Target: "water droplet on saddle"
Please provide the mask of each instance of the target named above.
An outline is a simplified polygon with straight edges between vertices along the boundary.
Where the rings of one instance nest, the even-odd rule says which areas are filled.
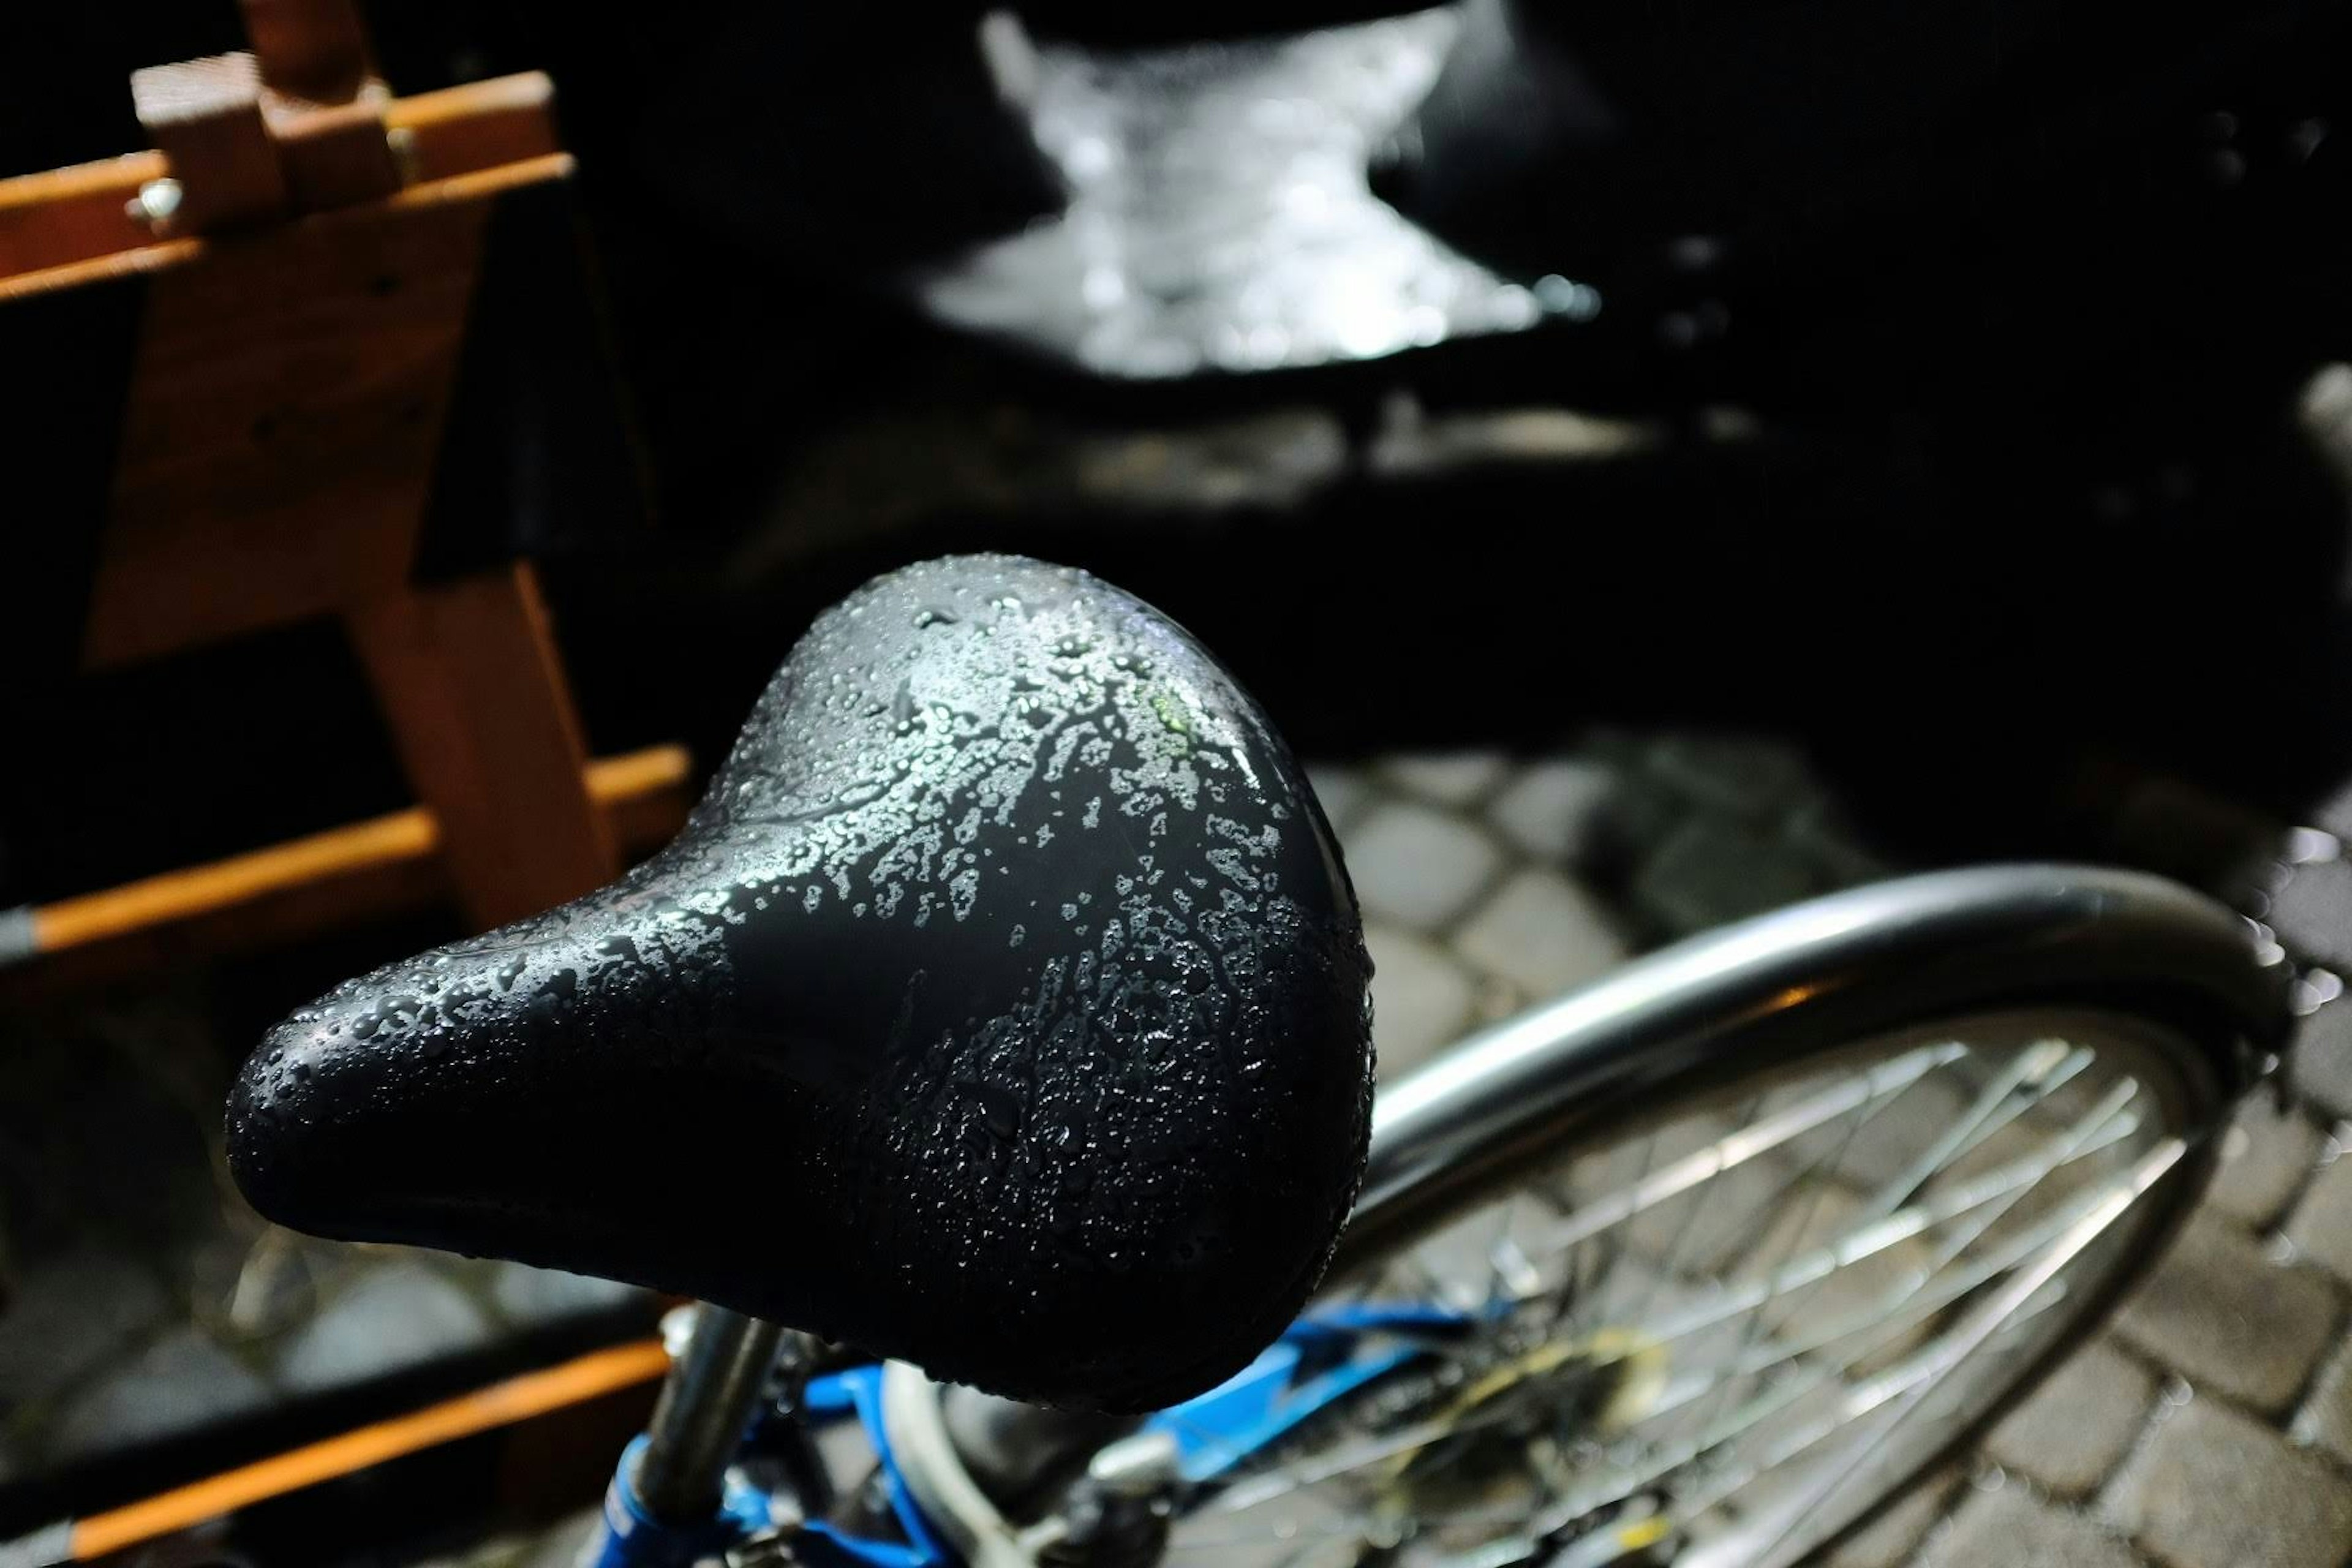
[[[981,1113],[982,1123],[992,1135],[1001,1140],[1010,1140],[1020,1129],[1022,1107],[1019,1098],[1009,1090],[992,1084],[975,1082],[969,1087]]]

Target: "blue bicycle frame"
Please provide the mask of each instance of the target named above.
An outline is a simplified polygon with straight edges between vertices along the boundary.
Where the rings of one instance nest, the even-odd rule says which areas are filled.
[[[1246,1369],[1213,1390],[1147,1418],[1142,1427],[1171,1437],[1184,1482],[1212,1483],[1318,1414],[1391,1373],[1418,1362],[1470,1324],[1469,1315],[1437,1306],[1386,1303],[1334,1308],[1303,1316]],[[882,1366],[866,1363],[810,1380],[793,1417],[812,1432],[855,1419],[876,1452],[891,1511],[904,1540],[886,1541],[854,1535],[822,1521],[802,1523],[792,1539],[796,1559],[810,1568],[957,1568],[961,1560],[909,1488],[882,1412]],[[660,1521],[645,1510],[630,1482],[647,1443],[639,1436],[625,1453],[607,1494],[602,1537],[583,1560],[583,1568],[685,1568],[750,1539],[787,1513],[781,1500],[731,1477],[713,1516],[688,1525]],[[755,1420],[740,1452],[754,1458],[774,1436],[772,1425]]]

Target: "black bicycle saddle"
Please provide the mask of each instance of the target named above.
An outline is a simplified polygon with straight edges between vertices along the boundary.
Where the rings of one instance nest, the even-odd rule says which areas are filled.
[[[245,1067],[226,1114],[231,1169],[264,1215],[306,1232],[512,1258],[688,1294],[923,1365],[934,1375],[1033,1402],[1136,1411],[1190,1396],[1243,1367],[1297,1310],[1327,1263],[1362,1171],[1370,1113],[1369,966],[1347,877],[1313,795],[1264,714],[1198,644],[1144,604],[1083,574],[1013,557],[941,559],[878,578],[823,616],[786,659],[680,838],[650,862],[576,903],[351,981],[277,1026]]]

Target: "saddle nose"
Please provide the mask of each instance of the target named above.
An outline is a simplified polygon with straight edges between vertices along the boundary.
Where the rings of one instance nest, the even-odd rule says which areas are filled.
[[[352,981],[278,1026],[246,1066],[228,1109],[231,1170],[257,1209],[299,1230],[515,1258],[688,1294],[924,1365],[932,1374],[1032,1402],[1141,1410],[1191,1395],[1240,1369],[1297,1310],[1322,1271],[1360,1179],[1370,1114],[1369,965],[1344,869],[1309,788],[1263,712],[1193,640],[1145,605],[1083,574],[1006,556],[931,562],[879,578],[821,617],[778,672],[679,840],[608,889],[559,910]]]

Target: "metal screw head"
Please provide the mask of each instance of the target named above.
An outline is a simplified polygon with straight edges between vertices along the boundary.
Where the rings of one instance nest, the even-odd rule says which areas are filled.
[[[423,166],[419,141],[414,127],[392,127],[386,131],[386,143],[401,182],[404,185],[415,184],[420,179]]]
[[[698,1308],[692,1302],[669,1309],[661,1318],[658,1330],[666,1352],[674,1363],[683,1353],[691,1336]]]
[[[132,220],[154,228],[161,228],[168,225],[182,207],[184,194],[183,186],[175,178],[163,177],[143,183],[135,196],[126,203],[126,215]]]

